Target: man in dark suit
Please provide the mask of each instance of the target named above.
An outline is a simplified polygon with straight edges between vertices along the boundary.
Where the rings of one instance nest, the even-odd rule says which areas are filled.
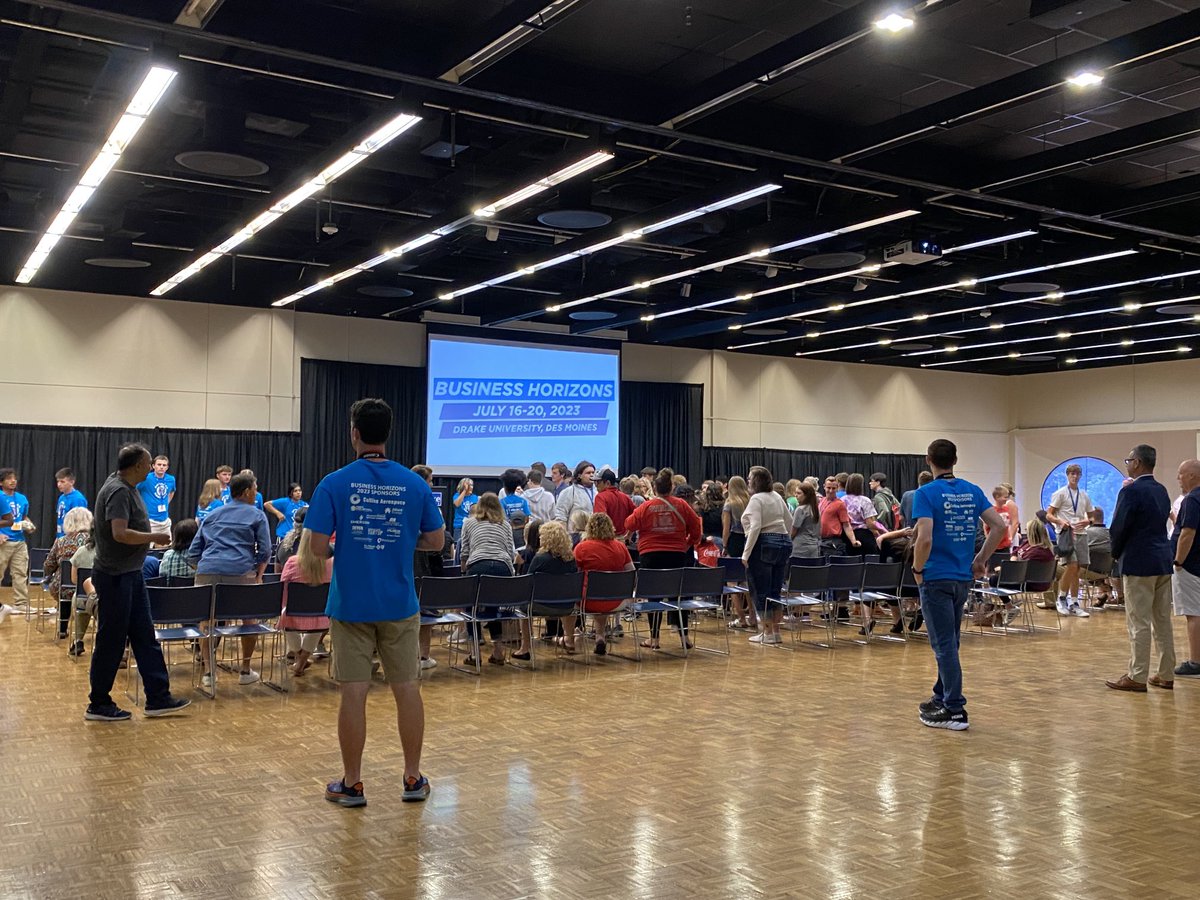
[[[1172,690],[1176,663],[1171,618],[1172,593],[1171,588],[1172,550],[1164,529],[1172,506],[1167,489],[1153,478],[1157,450],[1147,445],[1136,445],[1124,461],[1129,475],[1134,480],[1120,490],[1110,530],[1113,556],[1120,560],[1131,649],[1128,673],[1105,683],[1114,690],[1145,692],[1148,684],[1167,690]],[[1158,649],[1157,674],[1149,677],[1151,635]]]

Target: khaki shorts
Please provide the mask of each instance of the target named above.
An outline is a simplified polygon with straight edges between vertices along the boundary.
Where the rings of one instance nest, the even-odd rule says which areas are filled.
[[[332,677],[339,682],[370,682],[373,658],[377,652],[383,668],[385,681],[389,683],[407,683],[417,681],[419,673],[419,613],[405,619],[376,622],[348,622],[331,618],[330,629],[332,644]]]
[[[161,521],[153,520],[149,520],[150,528],[150,533],[155,534],[162,534],[171,535],[172,523],[170,517]]]

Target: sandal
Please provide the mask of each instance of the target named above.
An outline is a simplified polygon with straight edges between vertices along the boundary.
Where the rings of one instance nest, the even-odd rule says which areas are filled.
[[[530,660],[531,656],[530,652],[523,653],[517,652],[511,653],[511,658],[517,660],[526,661]]]
[[[646,639],[641,642],[641,647],[648,649],[660,649],[659,642],[651,639]]]
[[[467,667],[478,668],[478,662],[474,656],[468,656],[463,659],[462,664]]]

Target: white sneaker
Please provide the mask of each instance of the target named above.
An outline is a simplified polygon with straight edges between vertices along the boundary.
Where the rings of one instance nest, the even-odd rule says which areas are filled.
[[[239,684],[243,685],[247,685],[255,683],[260,680],[260,673],[252,669],[248,670],[250,671],[239,673]]]
[[[1070,615],[1068,604],[1065,598],[1061,598],[1056,601],[1056,607],[1057,613],[1061,616],[1065,616]]]
[[[9,615],[16,614],[18,610],[14,607],[6,604],[0,604],[0,623],[3,623],[7,619]]]
[[[769,643],[768,636],[766,633],[760,632],[748,638],[750,643]]]
[[[1069,607],[1069,614],[1076,617],[1089,618],[1091,615],[1076,603]]]
[[[210,674],[203,674],[201,682],[202,687],[206,688],[211,689],[213,685],[213,676]]]
[[[762,643],[767,644],[778,644],[782,643],[782,638],[780,634],[772,632],[765,635],[762,640]]]
[[[427,657],[420,660],[420,669],[424,670],[433,668],[437,666],[437,661],[431,657]]]

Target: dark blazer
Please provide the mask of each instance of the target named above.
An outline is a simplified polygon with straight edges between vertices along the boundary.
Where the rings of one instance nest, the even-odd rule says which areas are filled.
[[[1166,529],[1171,503],[1167,489],[1150,475],[1143,475],[1120,490],[1110,528],[1113,556],[1121,561],[1121,575],[1140,576],[1171,575],[1173,555]]]

